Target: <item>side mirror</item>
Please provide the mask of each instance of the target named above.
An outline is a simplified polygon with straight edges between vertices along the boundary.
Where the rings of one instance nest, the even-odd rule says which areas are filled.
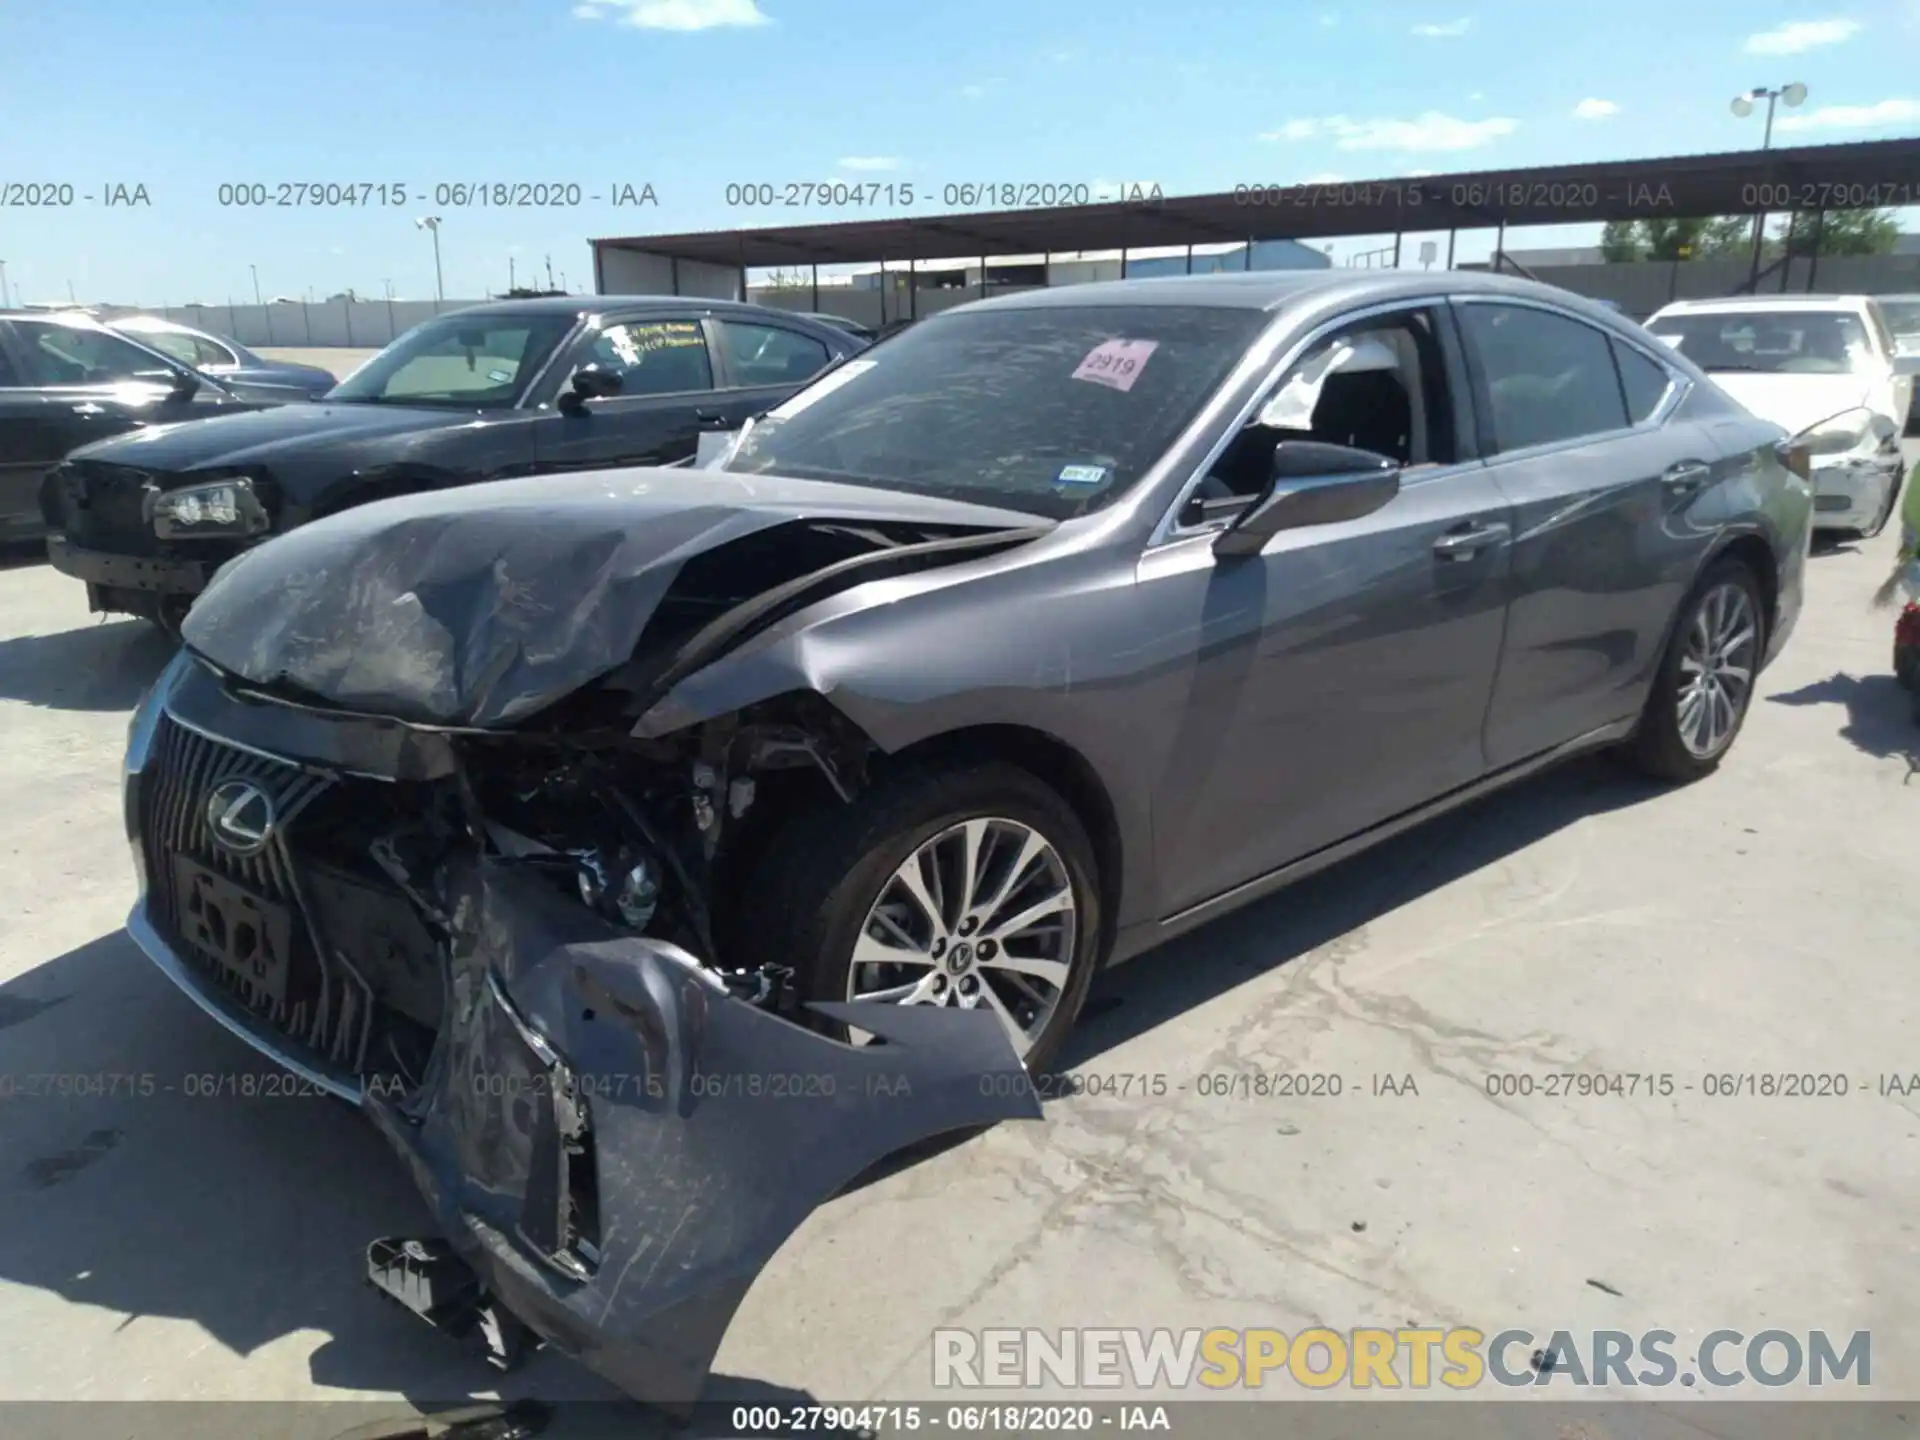
[[[604,369],[593,363],[574,371],[567,388],[561,393],[558,403],[561,410],[569,414],[585,414],[586,401],[618,395],[622,389],[622,378],[618,372]]]
[[[171,373],[167,397],[174,402],[184,402],[192,399],[203,387],[203,381],[196,371],[182,369]]]
[[[1289,440],[1276,444],[1268,487],[1213,542],[1214,553],[1224,556],[1257,555],[1272,536],[1284,530],[1359,519],[1384,507],[1399,491],[1401,466],[1395,460],[1374,452],[1318,442]]]

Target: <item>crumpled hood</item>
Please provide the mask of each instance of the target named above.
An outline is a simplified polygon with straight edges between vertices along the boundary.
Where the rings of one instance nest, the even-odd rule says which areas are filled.
[[[1716,385],[1755,415],[1784,427],[1791,436],[1839,413],[1868,403],[1872,386],[1870,377],[1851,374],[1819,375],[1707,371]]]
[[[693,555],[779,524],[824,519],[1028,530],[1039,524],[1032,515],[871,488],[701,470],[652,468],[531,477],[405,496],[359,507],[298,528],[227,563],[192,608],[183,627],[186,646],[216,667],[260,687],[288,686],[333,706],[418,724],[484,728],[514,724],[626,662],[682,563]]]
[[[388,406],[375,404],[315,402],[218,416],[153,427],[92,443],[73,452],[76,457],[164,472],[273,463],[287,451],[309,451],[318,444],[336,444],[342,439],[434,431],[473,422],[477,412]],[[243,377],[221,381],[239,393],[249,390]]]

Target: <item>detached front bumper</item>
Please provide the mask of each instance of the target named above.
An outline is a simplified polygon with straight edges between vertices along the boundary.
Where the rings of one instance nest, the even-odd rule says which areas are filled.
[[[217,985],[149,887],[167,884],[165,860],[212,788],[239,776],[268,786],[266,766],[293,764],[242,744],[198,731],[188,782],[163,773],[182,742],[168,703],[194,663],[179,659],[134,714],[126,763],[126,821],[142,892],[127,925],[137,943],[196,1003],[252,1046],[313,1083],[360,1103],[397,1152],[478,1288],[456,1307],[470,1324],[476,1311],[496,1306],[637,1399],[678,1412],[696,1403],[731,1317],[765,1264],[812,1211],[885,1156],[937,1135],[1042,1113],[1007,1035],[990,1012],[864,1004],[819,1007],[833,1018],[882,1038],[883,1045],[846,1045],[740,999],[676,946],[621,933],[538,878],[473,853],[443,865],[445,1009],[427,1070],[417,1087],[362,1085],[284,1034],[285,1007],[251,1005]],[[380,1240],[369,1251],[377,1279],[404,1249],[428,1257],[433,1245]],[[456,1317],[387,1283],[385,1289],[440,1324]],[[273,855],[301,887],[291,850]]]
[[[1817,530],[1870,530],[1887,510],[1888,496],[1899,481],[1901,470],[1898,456],[1890,460],[1879,458],[1846,459],[1818,466],[1813,470],[1814,502],[1813,527]]]

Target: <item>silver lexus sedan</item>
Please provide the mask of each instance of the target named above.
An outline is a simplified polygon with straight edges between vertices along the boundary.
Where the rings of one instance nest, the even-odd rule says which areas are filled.
[[[751,1280],[808,1212],[875,1160],[925,1135],[1039,1112],[1029,1080],[1058,1050],[1098,966],[1139,952],[1447,809],[1582,751],[1620,745],[1646,773],[1685,783],[1720,764],[1799,614],[1812,515],[1809,449],[1741,408],[1687,359],[1600,304],[1502,276],[1323,271],[1170,278],[1036,290],[955,308],[846,359],[742,431],[708,466],[551,474],[385,499],[304,525],[227,563],[184,620],[185,650],[133,719],[125,810],[143,885],[129,931],[204,1009],[312,1086],[362,1102],[429,1199],[441,1234],[376,1242],[370,1278],[434,1323],[504,1338],[522,1324],[642,1399],[687,1404]]]

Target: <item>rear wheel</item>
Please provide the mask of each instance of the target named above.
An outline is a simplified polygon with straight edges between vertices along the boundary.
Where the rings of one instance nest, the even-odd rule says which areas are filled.
[[[809,1001],[876,1001],[989,1010],[1001,1021],[1016,1052],[1036,1072],[1052,1061],[1083,1004],[1102,945],[1104,918],[1092,846],[1077,815],[1056,793],[1024,769],[997,762],[959,762],[915,767],[883,780],[850,803],[802,814],[774,844],[749,889],[755,959],[793,967],[802,998]]]
[[[1749,708],[1765,641],[1764,610],[1760,588],[1750,567],[1731,557],[1713,564],[1684,603],[1631,746],[1632,757],[1640,770],[1659,779],[1682,783],[1701,778],[1716,769],[1738,735]]]

